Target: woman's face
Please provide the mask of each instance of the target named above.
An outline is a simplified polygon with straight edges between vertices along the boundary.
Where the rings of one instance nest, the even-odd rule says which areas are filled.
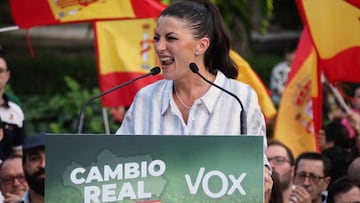
[[[196,62],[195,57],[195,53],[197,49],[198,44],[198,40],[194,39],[191,31],[187,27],[184,21],[180,20],[180,19],[168,16],[158,18],[158,23],[154,38],[155,44],[155,50],[159,57],[161,65],[163,75],[164,79],[175,80],[182,77],[185,73],[186,74],[190,73],[189,64],[192,62]]]

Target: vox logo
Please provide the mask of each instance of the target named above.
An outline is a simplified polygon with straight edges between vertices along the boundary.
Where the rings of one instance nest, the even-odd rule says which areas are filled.
[[[194,183],[191,179],[191,177],[189,174],[185,174],[185,177],[186,183],[191,194],[195,194],[197,193],[200,186],[201,186],[203,191],[208,197],[213,198],[220,198],[224,196],[225,195],[231,195],[235,192],[237,191],[242,195],[246,195],[246,193],[241,184],[247,174],[246,173],[242,173],[239,177],[236,178],[235,176],[231,174],[227,175],[220,171],[216,170],[209,171],[205,173],[205,167],[200,167],[199,171]],[[216,191],[212,191],[209,185],[209,181],[213,178],[220,179],[221,188],[220,186]]]

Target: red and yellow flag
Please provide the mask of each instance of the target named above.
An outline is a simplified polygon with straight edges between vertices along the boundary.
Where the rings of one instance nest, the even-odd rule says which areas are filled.
[[[279,140],[289,147],[292,151],[295,157],[305,151],[317,151],[317,146],[315,137],[315,133],[319,126],[319,115],[321,115],[321,85],[319,85],[319,71],[316,51],[311,41],[309,31],[305,28],[299,42],[292,68],[289,74],[288,80],[279,108],[274,134],[275,139]]]
[[[322,104],[320,79],[319,74],[323,72],[328,81],[332,83],[337,82],[360,82],[360,13],[359,4],[352,0],[343,1],[333,0],[324,1],[320,0],[297,0],[297,5],[305,27],[302,35],[284,94],[279,109],[275,131],[275,138],[280,140],[290,147],[296,156],[305,151],[318,151],[316,135],[321,125],[322,118],[321,105]]]
[[[153,67],[159,64],[154,48],[153,39],[156,22],[152,17],[148,19],[141,19],[110,21],[99,21],[95,22],[95,36],[98,60],[98,73],[100,89],[101,91],[105,91],[115,86],[147,73]],[[130,106],[134,96],[139,89],[157,80],[162,78],[162,76],[149,76],[116,91],[102,97],[102,103],[104,107],[125,106]]]
[[[316,49],[319,58],[319,62],[322,66],[324,74],[328,81],[332,83],[344,81],[358,83],[360,82],[360,5],[359,1],[349,0],[345,1],[333,0],[313,0],[309,1],[303,0],[297,0],[297,4],[304,24],[309,28],[311,38]]]
[[[276,110],[274,105],[270,97],[269,92],[269,91],[259,77],[250,66],[247,61],[244,60],[239,54],[232,50],[230,52],[230,56],[232,59],[236,64],[238,66],[239,72],[237,80],[248,84],[256,91],[262,111],[266,119],[269,119],[276,114]]]
[[[38,26],[66,23],[85,22],[99,20],[121,19],[138,18],[144,18],[157,17],[166,6],[155,0],[55,0],[10,0],[11,13],[15,22],[20,28],[25,29]]]

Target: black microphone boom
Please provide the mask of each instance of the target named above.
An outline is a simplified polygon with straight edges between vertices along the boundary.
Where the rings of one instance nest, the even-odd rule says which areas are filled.
[[[151,69],[149,73],[146,74],[128,81],[112,88],[99,94],[94,96],[89,99],[82,105],[81,110],[78,116],[77,121],[77,133],[82,133],[83,124],[84,118],[84,113],[85,109],[87,106],[88,105],[96,99],[100,97],[116,90],[123,87],[128,85],[140,79],[147,77],[151,75],[156,75],[160,73],[161,69],[159,67],[155,67]]]
[[[247,126],[246,113],[244,109],[243,105],[241,101],[236,95],[221,87],[205,78],[204,76],[199,73],[199,71],[198,66],[194,63],[190,63],[189,66],[192,72],[197,74],[198,75],[204,80],[211,85],[212,85],[227,93],[232,96],[237,100],[241,107],[240,118],[240,133],[243,134],[247,134]]]

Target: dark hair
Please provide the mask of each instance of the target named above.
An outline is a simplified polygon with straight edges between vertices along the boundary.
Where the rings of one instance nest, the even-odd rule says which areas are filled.
[[[33,154],[37,152],[38,151],[45,151],[45,146],[37,146],[28,150],[23,150],[22,162],[24,166],[26,164],[28,160],[27,159],[27,155],[29,154]]]
[[[279,146],[283,147],[286,151],[289,161],[290,165],[293,166],[295,161],[292,151],[284,144],[281,142],[277,140],[271,139],[269,139],[267,145],[269,146],[267,147],[272,146]]]
[[[1,43],[0,45],[0,59],[4,59],[2,60],[6,61],[6,54],[2,47]]]
[[[1,43],[0,46],[0,58],[4,58],[5,54],[4,50],[3,49]]]
[[[294,53],[297,49],[298,43],[297,39],[296,41],[292,41],[288,43],[287,44],[284,50],[285,53]]]
[[[269,203],[283,203],[283,199],[279,176],[277,173],[278,172],[273,171],[272,174],[273,185],[271,193],[271,195]]]
[[[299,162],[303,159],[310,160],[321,161],[323,164],[323,169],[324,177],[326,177],[330,176],[330,161],[328,158],[321,154],[316,152],[305,152],[301,154],[297,157],[297,158],[295,162],[295,174],[297,171]]]
[[[2,47],[1,43],[0,46],[0,59],[3,59],[7,65],[8,67],[9,65],[7,61],[6,54]],[[6,68],[9,70],[9,67]]]
[[[327,203],[335,203],[334,198],[337,194],[342,193],[344,193],[349,191],[353,188],[356,187],[360,189],[359,186],[350,179],[347,177],[345,176],[338,179],[329,186],[328,190]]]
[[[325,126],[324,130],[325,132],[326,142],[333,141],[334,141],[335,146],[338,146],[342,148],[350,148],[351,146],[351,142],[348,136],[349,134],[348,130],[347,129],[344,125],[340,123],[340,120],[333,120]]]
[[[216,6],[215,6],[207,0],[199,0],[197,1],[187,1],[174,3],[165,9],[159,16],[170,16],[184,20],[196,39],[199,39],[203,37],[208,37],[210,41],[210,45],[205,54],[205,65],[209,72],[215,74],[217,69],[224,73],[227,77],[237,79],[238,71],[237,67],[229,55],[230,47],[230,35],[224,23],[221,15]]]

